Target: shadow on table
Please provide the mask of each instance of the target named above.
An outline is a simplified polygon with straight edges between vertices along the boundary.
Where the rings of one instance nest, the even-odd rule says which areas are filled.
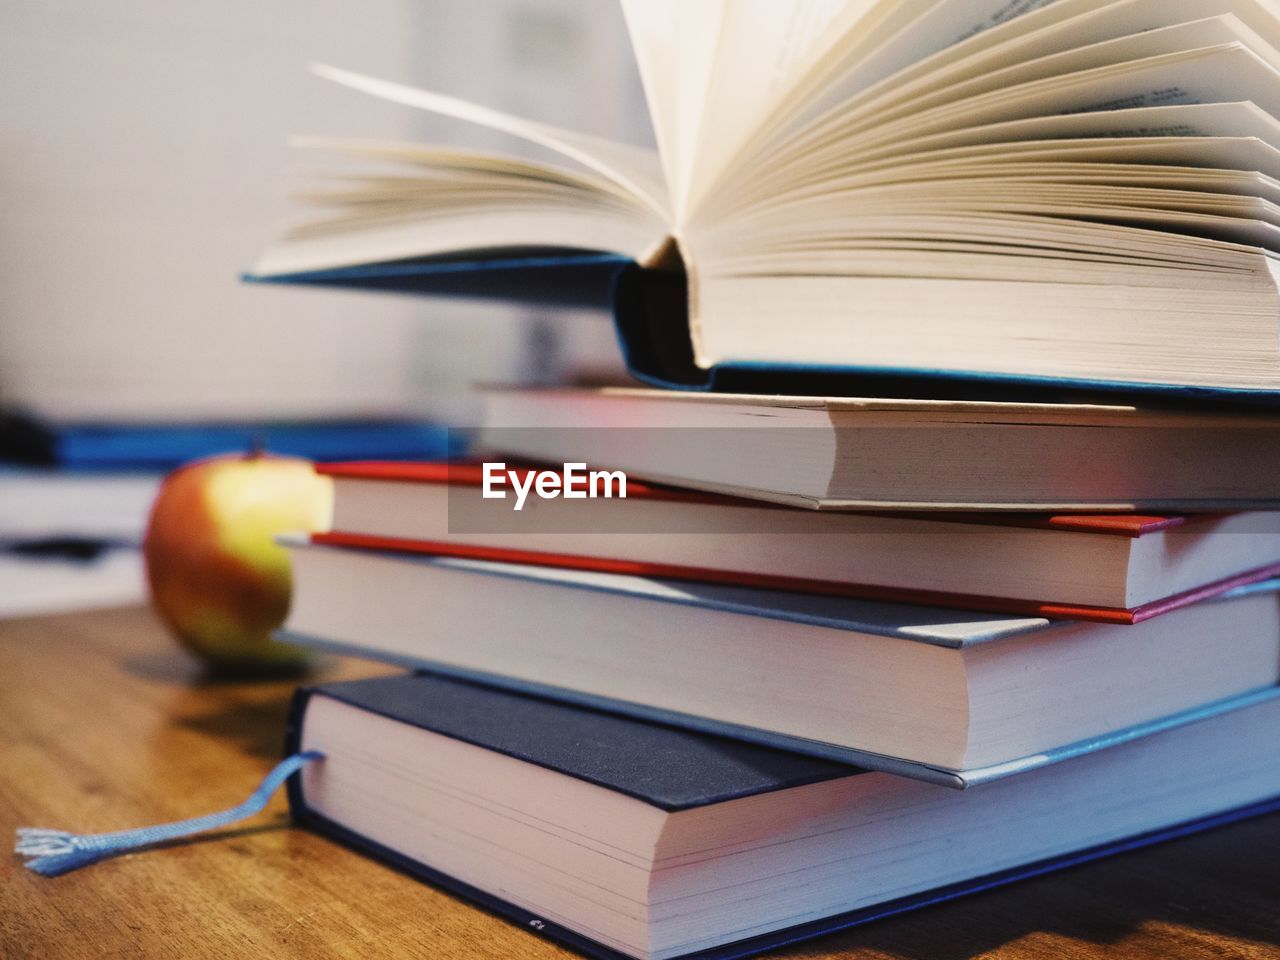
[[[953,901],[771,953],[770,957],[798,960],[842,954],[899,960],[968,960],[997,952],[999,956],[1109,958],[1185,956],[1195,943],[1205,957],[1280,956],[1280,869],[1280,814],[1274,814]]]
[[[207,671],[181,650],[149,651],[129,657],[123,665],[126,672],[152,683],[161,685],[170,692],[164,709],[170,724],[234,746],[247,755],[268,759],[280,759],[289,707],[295,689],[301,684],[323,679],[323,663],[317,670],[307,673],[277,674],[258,677]]]
[[[313,679],[323,674],[330,661],[318,657],[313,668],[260,668],[256,670],[234,669],[215,669],[201,663],[175,645],[171,648],[150,650],[127,657],[123,664],[125,671],[140,679],[154,683],[195,688],[211,688],[281,684],[292,685]]]
[[[202,703],[199,709],[189,713],[184,712],[174,717],[174,722],[188,729],[234,744],[243,752],[252,756],[270,759],[281,759],[284,740],[284,733],[292,691],[291,687],[267,699],[248,701],[231,700],[210,706]]]

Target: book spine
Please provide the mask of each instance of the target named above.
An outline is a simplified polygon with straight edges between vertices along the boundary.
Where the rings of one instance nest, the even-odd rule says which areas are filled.
[[[295,692],[291,700],[288,714],[286,720],[283,748],[283,756],[290,757],[301,751],[302,734],[307,706],[313,693],[312,689],[299,687]],[[291,817],[296,822],[301,823],[304,804],[302,792],[302,773],[298,771],[288,778],[285,784],[286,796]]]
[[[687,280],[681,273],[630,266],[620,270],[614,280],[612,298],[616,333],[627,367],[634,376],[649,384],[669,389],[706,390],[711,388],[711,372],[698,367],[695,361],[689,325],[688,293]]]
[[[308,807],[303,791],[300,773],[295,773],[286,783],[291,817],[296,825],[326,837],[362,854],[370,856],[416,878],[460,897],[530,932],[561,944],[597,960],[630,960],[625,955],[500,898],[479,889],[355,832]],[[311,689],[299,689],[293,698],[286,726],[285,756],[291,756],[300,750],[304,732],[307,707],[313,693]]]

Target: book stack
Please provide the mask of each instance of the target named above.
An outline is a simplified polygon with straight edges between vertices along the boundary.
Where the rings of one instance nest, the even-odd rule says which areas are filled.
[[[741,954],[1267,808],[1280,789],[1272,748],[1280,717],[1280,514],[1263,510],[1194,515],[1115,513],[1149,484],[1163,504],[1199,505],[1203,486],[1179,489],[1154,453],[1117,474],[1060,472],[1090,444],[1090,418],[1139,442],[1151,431],[1181,429],[1189,414],[1081,407],[675,395],[653,391],[492,391],[483,439],[532,463],[551,463],[575,450],[615,469],[594,471],[571,459],[555,469],[506,463],[340,464],[318,468],[335,479],[334,530],[292,543],[296,595],[284,636],[299,643],[405,664],[419,675],[334,685],[302,695],[290,749],[323,751],[325,763],[304,773],[292,796],[299,818],[590,952],[615,951],[634,958]],[[913,462],[911,431],[931,430],[935,447],[985,421],[1009,433],[1001,463],[932,473]],[[1197,415],[1203,469],[1249,483],[1230,458],[1231,430],[1278,430],[1258,417]],[[820,498],[807,485],[812,449],[835,439],[875,449],[872,463],[847,461]],[[1111,513],[1026,512],[1045,501],[1063,505],[1087,488]],[[821,411],[831,427],[800,426],[781,439],[770,422],[787,410]],[[791,504],[875,503],[894,490],[883,511],[824,511]],[[972,510],[983,487],[1006,498]],[[767,448],[786,439],[790,462],[779,462]],[[997,482],[1010,463],[1024,464],[1016,481]]]
[[[560,155],[556,163],[410,146],[325,141],[321,146],[394,166],[315,195],[340,213],[292,232],[261,261],[257,279],[579,303],[610,287],[623,351],[642,380],[698,390],[488,390],[479,459],[464,463],[336,464],[334,529],[290,542],[296,588],[285,639],[404,665],[405,675],[300,691],[287,746],[324,754],[289,786],[299,820],[594,956],[731,958],[1280,807],[1280,429],[1273,192],[1280,96],[1280,19],[1262,5],[1123,2],[624,3],[661,153],[601,142],[421,91],[326,69],[347,86],[520,136]]]

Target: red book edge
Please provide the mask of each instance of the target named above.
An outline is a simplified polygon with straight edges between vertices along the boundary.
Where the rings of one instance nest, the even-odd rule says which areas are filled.
[[[902,603],[969,609],[977,611],[1126,625],[1135,624],[1247,585],[1280,576],[1280,562],[1132,608],[1118,608],[1077,605],[867,585],[673,565],[515,549],[384,537],[336,531],[311,535],[313,544],[448,557],[677,580],[683,580]]]
[[[961,513],[945,512],[917,514],[889,511],[876,514],[882,516],[907,516],[937,521],[1016,527],[1046,528],[1135,538],[1206,517],[1162,516],[1130,514],[1069,514],[1057,515]],[[477,462],[405,462],[359,461],[316,465],[316,472],[326,476],[388,482],[443,484],[478,488],[483,482],[483,465]],[[796,509],[787,506],[725,495],[697,492],[627,479],[628,497],[691,503],[747,506],[759,509]],[[522,481],[529,471],[543,468],[513,464],[508,466]]]

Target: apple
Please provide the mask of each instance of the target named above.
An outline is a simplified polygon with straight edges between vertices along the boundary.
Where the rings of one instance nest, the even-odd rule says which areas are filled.
[[[151,511],[144,543],[144,556],[153,607],[180,643],[214,668],[239,672],[271,672],[301,669],[308,659],[305,650],[273,640],[270,633],[285,621],[291,596],[291,574],[288,553],[273,540],[283,532],[312,532],[327,529],[332,515],[332,480],[316,474],[310,461],[256,453],[210,457],[180,467],[164,480]]]

